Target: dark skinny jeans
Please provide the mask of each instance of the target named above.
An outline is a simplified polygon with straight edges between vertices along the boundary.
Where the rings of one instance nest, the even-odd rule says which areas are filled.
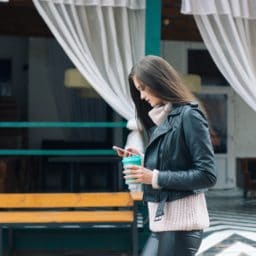
[[[203,231],[199,230],[193,231],[174,231],[156,232],[152,232],[142,252],[141,256],[194,256],[198,250],[200,246],[202,239]]]

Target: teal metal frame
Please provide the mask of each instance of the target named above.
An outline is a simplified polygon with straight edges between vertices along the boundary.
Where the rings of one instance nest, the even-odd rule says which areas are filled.
[[[125,128],[127,123],[128,122],[0,122],[0,128],[119,128],[117,127]]]
[[[128,122],[0,122],[0,129],[3,128],[125,128],[127,123]],[[106,156],[111,155],[115,155],[116,153],[113,149],[86,149],[82,150],[70,149],[0,149],[0,155],[29,155],[33,156],[38,155],[49,155],[68,156],[66,155],[75,156],[89,156],[104,155]]]
[[[160,55],[160,51],[161,33],[161,11],[162,1],[160,0],[146,0],[146,18],[145,39],[146,37],[145,44],[145,54],[148,55]]]

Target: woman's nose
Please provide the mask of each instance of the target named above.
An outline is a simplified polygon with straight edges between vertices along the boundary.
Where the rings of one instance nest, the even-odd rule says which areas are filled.
[[[140,98],[141,100],[145,99],[145,96],[142,90],[140,93]]]

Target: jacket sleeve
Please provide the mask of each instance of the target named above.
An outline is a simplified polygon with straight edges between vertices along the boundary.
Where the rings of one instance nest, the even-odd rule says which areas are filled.
[[[191,108],[184,112],[183,117],[183,121],[184,139],[192,160],[192,168],[185,170],[170,170],[160,171],[158,177],[158,185],[164,189],[181,190],[194,190],[207,188],[215,185],[216,181],[216,168],[214,154],[209,132],[208,128],[208,124],[206,120],[199,110]]]

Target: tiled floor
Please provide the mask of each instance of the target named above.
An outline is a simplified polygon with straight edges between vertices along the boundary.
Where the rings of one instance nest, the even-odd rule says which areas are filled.
[[[242,191],[238,190],[221,190],[219,191],[211,191],[207,193],[207,199],[211,223],[211,226],[205,230],[204,236],[205,236],[197,256],[256,256],[256,199],[250,202],[244,203],[242,196]],[[96,252],[60,252],[56,253],[36,252],[24,252],[15,255],[20,256],[118,256],[128,256],[124,253],[116,253],[106,252],[102,253]]]
[[[205,236],[197,256],[256,256],[256,199],[245,203],[242,197],[241,191],[218,191],[216,192],[210,192],[207,197],[210,217],[211,226],[205,230]]]

